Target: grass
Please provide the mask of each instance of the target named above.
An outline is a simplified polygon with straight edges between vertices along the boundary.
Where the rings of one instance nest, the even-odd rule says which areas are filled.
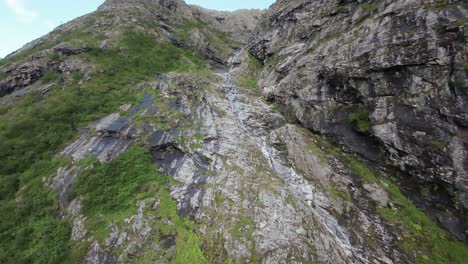
[[[99,241],[103,241],[109,233],[107,225],[113,222],[125,228],[124,219],[135,213],[137,201],[155,197],[160,200],[160,208],[156,211],[146,212],[153,214],[157,220],[152,227],[153,231],[151,243],[160,243],[163,236],[176,235],[175,254],[171,263],[206,263],[204,256],[201,251],[199,237],[194,231],[194,224],[188,219],[180,217],[177,213],[176,203],[170,196],[169,186],[174,184],[172,178],[158,173],[156,165],[152,161],[148,152],[143,147],[133,147],[109,163],[102,164],[95,161],[92,169],[79,176],[73,194],[82,198],[84,214],[87,216],[88,228]],[[141,258],[148,258],[159,257],[145,254]],[[161,220],[166,219],[173,223],[172,225],[166,223]],[[147,252],[143,249],[142,253]]]
[[[190,37],[192,31],[197,31],[201,33],[204,38],[205,42],[208,43],[208,48],[212,51],[218,56],[222,58],[227,57],[231,51],[231,46],[240,46],[229,34],[225,33],[213,28],[208,24],[200,20],[192,21],[187,20],[180,24],[181,25],[176,25],[177,29],[175,33],[175,37],[179,40],[185,43],[190,44],[194,44],[191,35]]]
[[[252,219],[251,219],[247,217],[241,217],[234,226],[230,229],[230,233],[233,238],[237,240],[244,238],[250,240],[252,237],[253,233],[255,230],[255,224]]]
[[[328,164],[328,160],[323,150],[319,148],[316,144],[310,144],[306,147],[308,147],[308,150],[318,158],[322,164]]]
[[[391,202],[396,207],[392,208],[377,208],[378,213],[388,222],[392,224],[399,229],[402,236],[400,245],[402,250],[412,259],[417,263],[429,264],[432,263],[449,263],[460,264],[465,263],[468,258],[468,246],[465,244],[452,238],[448,233],[431,220],[431,218],[420,209],[416,207],[412,201],[405,197],[394,183],[377,173],[371,168],[350,155],[342,152],[339,148],[335,147],[318,135],[314,135],[326,153],[332,155],[340,160],[349,167],[354,174],[361,176],[364,182],[373,182],[378,184],[391,195]],[[348,199],[347,195],[335,191],[336,187],[332,185],[329,187],[332,196],[343,199]]]
[[[137,198],[143,199],[146,194],[139,192],[144,184],[153,180],[159,179],[155,173],[156,169],[155,166],[150,166],[151,162],[147,154],[140,148],[133,148],[126,153],[118,157],[108,164],[101,164],[96,161],[92,169],[80,176],[76,183],[76,187],[74,191],[75,196],[80,195],[82,198],[83,209],[86,215],[99,213],[100,214],[110,214],[121,211],[125,211],[131,208],[135,205]]]
[[[0,259],[6,263],[63,263],[72,258],[70,251],[68,222],[56,218],[58,204],[53,192],[43,186],[42,177],[53,176],[60,162],[54,161],[54,155],[59,151],[78,134],[78,129],[109,113],[117,111],[122,104],[139,102],[139,94],[134,91],[135,84],[153,79],[157,74],[172,71],[184,72],[197,68],[203,64],[204,57],[189,50],[177,48],[168,43],[160,43],[150,35],[139,33],[125,33],[119,46],[125,47],[126,55],[117,49],[101,50],[96,47],[89,47],[88,52],[77,56],[97,66],[97,70],[92,79],[79,85],[76,79],[69,83],[64,83],[60,79],[46,95],[33,92],[23,97],[15,99],[15,106],[0,112],[0,207],[2,211],[11,213],[0,215]],[[115,218],[121,218],[127,213],[126,208],[131,212],[134,191],[139,191],[137,181],[144,181],[148,175],[135,175],[125,174],[129,177],[137,176],[134,182],[128,182],[126,178],[119,178],[110,189],[93,188],[95,197],[88,196],[85,200],[85,211],[91,215],[95,212],[102,211]],[[3,64],[21,60],[37,51],[55,45],[49,42],[32,50],[2,61]],[[55,42],[68,41],[71,37],[98,39],[98,36],[90,36],[77,32],[66,33]],[[106,218],[95,217],[89,224],[94,225],[101,237],[107,233],[103,226]],[[42,82],[56,81],[59,76],[53,73],[47,73]],[[96,172],[102,174],[115,172],[111,168],[100,167]],[[116,195],[112,200],[108,200],[97,194]],[[101,180],[110,185],[110,180],[93,178],[89,178],[97,183]],[[123,184],[130,184],[124,189],[120,189]],[[85,39],[84,43],[93,42]]]
[[[361,4],[362,9],[368,12],[371,11],[375,10],[377,7],[377,2],[379,1],[375,0],[373,2],[367,3],[368,2]]]
[[[450,238],[448,234],[434,223],[428,216],[419,209],[407,198],[400,192],[397,186],[392,183],[387,181],[388,186],[386,189],[392,196],[392,201],[399,209],[383,208],[379,209],[380,214],[388,221],[403,227],[410,233],[403,237],[401,246],[406,253],[418,263],[465,263],[468,258],[468,247],[463,243]]]
[[[42,82],[48,83],[56,81],[60,79],[61,77],[62,76],[58,73],[52,70],[50,70],[46,72],[41,79]]]
[[[247,68],[246,72],[241,75],[238,79],[236,84],[242,88],[243,88],[255,93],[257,95],[261,95],[261,91],[258,86],[258,82],[260,74],[263,68],[263,65],[253,56],[248,52],[246,52],[246,54],[248,58],[247,64]]]
[[[64,263],[69,253],[69,240],[70,232],[67,222],[56,218],[56,213],[58,205],[55,195],[52,191],[43,188],[40,176],[50,175],[55,172],[54,167],[58,165],[61,161],[57,159],[50,161],[45,161],[40,165],[33,165],[25,174],[33,178],[32,182],[20,190],[17,194],[17,199],[6,199],[11,193],[5,194],[3,191],[11,192],[12,186],[5,185],[6,182],[4,177],[1,178],[2,188],[2,198],[0,202],[0,209],[3,213],[0,217],[0,258],[3,263],[13,263],[24,264],[35,263],[39,264],[44,263]]]
[[[346,201],[352,201],[352,198],[350,194],[346,189],[347,188],[342,187],[339,185],[333,182],[330,182],[329,185],[329,190],[331,195],[333,199],[337,200]]]

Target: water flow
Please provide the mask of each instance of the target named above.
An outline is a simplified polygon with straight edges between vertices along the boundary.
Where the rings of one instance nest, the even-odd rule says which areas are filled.
[[[314,186],[293,168],[281,159],[280,152],[273,147],[269,141],[269,129],[261,126],[250,126],[245,122],[251,115],[257,111],[274,115],[271,111],[268,105],[259,100],[255,106],[250,104],[239,102],[239,92],[232,79],[232,75],[235,71],[240,58],[244,52],[244,48],[235,52],[228,61],[230,68],[225,73],[221,74],[225,82],[225,87],[226,99],[229,101],[234,114],[239,125],[245,133],[261,150],[263,154],[268,161],[270,169],[281,177],[289,187],[296,198],[307,203],[314,214],[327,229],[329,233],[335,237],[345,251],[347,255],[352,255],[351,251],[352,247],[348,238],[348,232],[338,224],[337,220],[325,210],[326,204],[329,203],[328,198],[321,193],[317,192]]]

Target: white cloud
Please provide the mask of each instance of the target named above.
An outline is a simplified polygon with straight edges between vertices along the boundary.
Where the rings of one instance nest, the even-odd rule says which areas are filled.
[[[14,13],[19,21],[24,22],[30,22],[36,18],[38,14],[34,11],[27,8],[25,4],[25,0],[5,0],[5,3],[9,9],[11,9]]]

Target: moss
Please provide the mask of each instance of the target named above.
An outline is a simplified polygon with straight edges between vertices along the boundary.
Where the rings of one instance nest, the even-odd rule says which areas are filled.
[[[217,192],[216,194],[215,192],[214,202],[215,200],[216,205],[218,205],[218,206],[224,203],[225,199],[222,195],[222,194]]]
[[[431,143],[431,145],[437,148],[437,149],[441,150],[445,149],[445,148],[447,145],[447,143],[442,141],[434,140],[432,140]]]
[[[257,87],[258,77],[256,76],[246,75],[239,77],[238,85],[242,88],[244,88],[254,92],[259,93],[258,89],[257,91]]]
[[[252,219],[248,218],[249,217],[242,216],[237,222],[230,230],[230,233],[233,238],[238,240],[242,239],[246,239],[251,242],[252,235],[255,229],[255,224]]]
[[[348,115],[348,119],[353,128],[362,133],[365,133],[369,131],[370,127],[370,122],[369,117],[367,112],[353,112],[355,113],[351,113]]]
[[[468,61],[466,62],[464,62],[463,65],[464,69],[468,69]]]
[[[316,144],[310,144],[306,147],[308,147],[308,150],[318,158],[322,164],[328,164],[328,160],[323,150],[319,148]]]
[[[337,183],[330,182],[328,186],[329,188],[330,193],[333,199],[337,200],[346,201],[352,201],[352,198],[350,194],[347,190],[342,190],[345,189],[345,188],[340,185],[336,184]]]
[[[366,2],[360,5],[360,7],[364,10],[368,12],[375,10],[377,8],[378,2],[379,1],[375,0],[371,2]]]
[[[350,156],[346,156],[346,160],[348,161],[348,164],[353,171],[357,174],[363,177],[363,179],[369,182],[375,182],[377,181],[377,177],[375,175],[374,171],[354,158]]]

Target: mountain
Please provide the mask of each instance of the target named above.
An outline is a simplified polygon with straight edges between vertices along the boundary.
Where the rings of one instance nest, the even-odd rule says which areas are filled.
[[[186,4],[181,0],[107,0],[97,11],[60,26],[47,35],[28,44],[0,61],[0,257],[3,263],[391,263],[465,263],[468,258],[468,167],[467,4],[460,0],[368,0],[279,0],[267,10],[214,11]]]

